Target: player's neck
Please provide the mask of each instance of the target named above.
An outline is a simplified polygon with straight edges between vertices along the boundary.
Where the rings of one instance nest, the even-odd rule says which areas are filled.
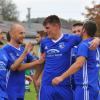
[[[54,40],[58,40],[60,38],[62,33],[61,32],[57,32],[59,33],[56,33],[54,37],[52,39]]]
[[[83,40],[90,38],[90,36],[86,35],[84,35],[82,36]]]
[[[20,44],[16,43],[15,41],[11,40],[9,43],[14,46],[14,47],[19,48]]]

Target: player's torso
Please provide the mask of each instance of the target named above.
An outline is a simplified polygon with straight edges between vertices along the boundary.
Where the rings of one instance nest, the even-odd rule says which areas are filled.
[[[95,50],[90,50],[89,48],[91,40],[86,40],[88,41],[83,41],[88,47],[88,57],[87,55],[86,61],[83,66],[79,71],[74,74],[75,82],[76,84],[83,85],[89,85],[94,86],[92,85],[97,85],[98,75],[98,58],[97,49]]]

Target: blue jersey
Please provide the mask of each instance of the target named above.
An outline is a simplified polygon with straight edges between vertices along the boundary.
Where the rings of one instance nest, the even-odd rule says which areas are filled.
[[[8,98],[7,97],[7,93],[6,86],[6,82],[7,68],[7,64],[4,62],[8,62],[7,58],[5,54],[4,50],[0,49],[0,97]]]
[[[4,63],[6,64],[9,71],[8,70],[7,77],[7,88],[8,98],[11,94],[14,98],[15,97],[21,98],[24,97],[25,85],[25,71],[14,71],[10,70],[10,66],[14,63],[16,59],[18,59],[23,52],[24,51],[24,47],[20,46],[19,49],[16,48],[9,44],[8,44],[4,46],[3,49],[6,53],[6,56],[8,61]],[[31,61],[35,60],[35,57],[30,54],[29,53],[22,63],[30,62]]]
[[[68,69],[70,65],[70,59],[71,49],[73,46],[78,44],[81,40],[82,39],[78,36],[69,34],[64,34],[60,40],[56,42],[55,43],[52,39],[48,38],[48,37],[43,40],[42,39],[41,46],[41,51],[43,54],[44,52],[46,56],[45,57],[45,64],[43,77],[42,82],[42,84],[47,85],[47,84],[50,85],[53,78],[60,75]],[[65,84],[69,85],[70,83],[70,77],[67,78],[67,79],[63,81],[60,85],[67,85]]]
[[[77,57],[82,56],[86,58],[86,61],[83,66],[79,71],[74,74],[75,82],[76,85],[83,86],[89,86],[96,90],[98,89],[98,70],[99,64],[98,66],[99,62],[99,58],[97,57],[99,57],[97,51],[98,50],[91,50],[89,49],[90,43],[93,39],[94,38],[88,38],[90,39],[83,40],[79,45],[77,49]]]

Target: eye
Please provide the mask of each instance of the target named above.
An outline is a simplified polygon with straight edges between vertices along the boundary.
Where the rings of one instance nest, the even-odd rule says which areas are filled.
[[[20,32],[20,34],[25,34],[25,32]]]
[[[76,31],[73,31],[73,33],[76,33]]]
[[[46,27],[44,28],[49,29],[51,27]]]

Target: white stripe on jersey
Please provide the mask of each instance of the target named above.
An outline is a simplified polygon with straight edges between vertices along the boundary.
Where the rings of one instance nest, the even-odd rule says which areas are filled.
[[[6,87],[7,87],[10,74],[11,71],[10,70],[7,72],[6,79]]]
[[[88,79],[87,66],[87,61],[86,61],[83,66],[83,83],[84,95],[84,100],[89,100],[89,96],[88,85]]]

